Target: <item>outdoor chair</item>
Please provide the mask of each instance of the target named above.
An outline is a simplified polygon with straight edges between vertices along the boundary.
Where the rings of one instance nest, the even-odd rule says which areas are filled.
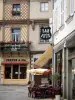
[[[40,98],[41,97],[41,93],[39,87],[36,87],[32,89],[31,97],[34,98]]]

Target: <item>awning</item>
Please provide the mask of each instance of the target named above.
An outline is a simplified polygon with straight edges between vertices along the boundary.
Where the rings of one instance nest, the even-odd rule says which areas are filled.
[[[22,62],[16,62],[12,61],[14,62],[4,62],[0,63],[3,65],[10,64],[14,64],[12,65],[17,64],[15,65],[20,64],[28,64],[30,62],[24,61],[26,62],[22,61],[24,62],[20,61]]]
[[[36,61],[35,61],[33,65],[34,65],[34,68],[38,68],[42,67],[47,63],[50,58],[52,58],[52,46],[51,46],[49,47],[48,48]]]
[[[32,69],[28,70],[28,72],[34,75],[47,75],[52,74],[52,70],[48,69],[43,69],[39,68],[41,69]]]

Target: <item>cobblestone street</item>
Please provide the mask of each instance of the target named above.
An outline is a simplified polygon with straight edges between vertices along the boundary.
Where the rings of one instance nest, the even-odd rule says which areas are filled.
[[[0,100],[33,100],[33,98],[29,98],[27,95],[28,92],[27,87],[28,86],[0,86]],[[53,100],[51,99],[44,99],[45,100]],[[42,99],[38,99],[41,100],[44,100]],[[37,99],[35,99],[35,100],[39,100]]]

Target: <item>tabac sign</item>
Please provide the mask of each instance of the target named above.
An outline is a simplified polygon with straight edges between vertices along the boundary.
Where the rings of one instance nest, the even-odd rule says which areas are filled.
[[[48,26],[42,26],[40,29],[40,38],[44,40],[47,40],[51,38],[51,28]]]

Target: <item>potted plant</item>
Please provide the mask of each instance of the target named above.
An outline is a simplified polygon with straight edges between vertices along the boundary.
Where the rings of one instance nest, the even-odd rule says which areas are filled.
[[[56,85],[56,89],[55,100],[60,100],[60,87],[59,83],[60,85],[59,81],[60,83],[59,79],[60,77],[59,73],[56,73],[52,75],[52,78],[53,80]]]

